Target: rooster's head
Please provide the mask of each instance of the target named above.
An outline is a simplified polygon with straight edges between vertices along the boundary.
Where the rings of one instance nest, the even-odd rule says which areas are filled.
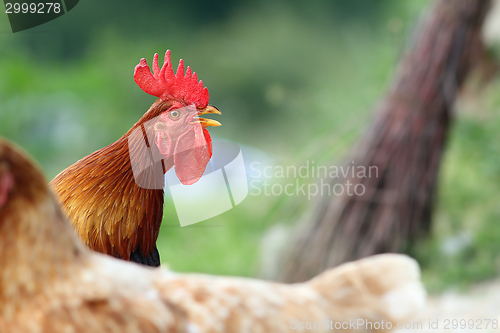
[[[212,154],[211,138],[206,128],[210,126],[220,126],[219,122],[211,119],[199,118],[200,115],[212,113],[221,114],[217,108],[208,105],[209,99],[208,89],[204,87],[202,80],[198,81],[196,73],[192,73],[190,66],[185,72],[183,60],[180,60],[176,73],[174,74],[170,56],[170,49],[165,54],[164,64],[160,70],[158,62],[158,54],[155,54],[153,62],[153,74],[144,57],[135,68],[134,77],[136,83],[147,93],[159,98],[159,103],[165,106],[157,118],[155,118],[154,131],[155,144],[165,159],[173,162],[177,176],[184,185],[191,185],[200,179]]]

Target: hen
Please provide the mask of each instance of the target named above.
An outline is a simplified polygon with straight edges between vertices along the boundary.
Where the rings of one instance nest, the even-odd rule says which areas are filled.
[[[136,83],[146,92],[159,98],[133,127],[117,141],[83,158],[60,173],[50,183],[58,197],[62,206],[84,243],[94,250],[126,260],[130,260],[152,266],[160,266],[160,261],[156,243],[163,214],[163,199],[164,173],[173,166],[180,181],[186,185],[194,184],[201,177],[212,154],[211,138],[206,127],[220,125],[218,121],[197,117],[204,114],[221,114],[215,107],[208,105],[209,93],[189,66],[184,74],[184,65],[181,59],[176,74],[174,74],[168,49],[161,71],[158,64],[158,54],[154,56],[153,75],[144,58],[135,68],[134,77]]]
[[[368,331],[397,326],[413,317],[424,304],[425,294],[419,278],[419,269],[415,261],[403,255],[385,254],[342,265],[324,273],[306,283],[288,285],[249,279],[190,274],[182,275],[160,269],[149,268],[120,260],[89,250],[78,238],[59,207],[43,176],[34,163],[10,144],[0,139],[0,332],[95,332],[173,332],[310,332],[342,327],[346,331]]]

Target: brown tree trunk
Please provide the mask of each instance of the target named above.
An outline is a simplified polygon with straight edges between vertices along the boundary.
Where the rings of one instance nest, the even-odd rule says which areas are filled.
[[[284,258],[281,279],[287,282],[297,282],[306,280],[329,268],[348,261],[383,252],[401,252],[416,239],[429,232],[437,176],[452,113],[452,108],[456,95],[472,65],[482,50],[480,35],[481,26],[490,4],[490,0],[437,0],[425,21],[416,32],[413,44],[402,58],[392,87],[376,111],[373,123],[352,154],[345,166],[355,167],[356,173],[336,182],[352,189],[358,184],[357,193],[365,192],[361,195],[348,195],[345,190],[343,196],[322,196],[316,204],[313,215],[299,227]],[[357,173],[364,167],[366,172],[365,176]]]

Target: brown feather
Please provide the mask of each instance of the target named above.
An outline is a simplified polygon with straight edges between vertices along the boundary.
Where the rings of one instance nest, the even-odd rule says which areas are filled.
[[[0,190],[7,191],[7,201],[0,206],[0,332],[19,333],[43,333],[83,332],[104,333],[133,332],[152,333],[211,332],[215,333],[266,332],[324,332],[313,323],[322,324],[327,320],[342,323],[361,319],[395,324],[410,320],[417,314],[424,302],[424,291],[419,279],[419,269],[415,261],[403,255],[385,254],[342,265],[327,272],[306,283],[288,285],[250,279],[189,274],[177,274],[159,268],[155,269],[115,259],[89,250],[81,242],[65,217],[35,164],[9,145],[0,140]],[[347,332],[364,332],[372,330],[354,329],[348,324]],[[294,321],[303,323],[304,328],[293,329]],[[13,175],[13,186],[8,185],[4,179]],[[306,329],[307,322],[314,324],[314,329]]]
[[[63,171],[49,183],[55,192],[64,211],[68,215],[81,239],[93,250],[111,255],[129,261],[131,253],[137,250],[141,251],[144,255],[150,254],[155,246],[163,214],[163,189],[142,189],[137,185],[131,167],[129,148],[129,139],[140,140],[145,138],[132,138],[133,130],[142,126],[148,121],[156,117],[171,105],[171,101],[161,101],[157,100],[144,115],[127,133],[114,143],[97,151],[78,161]],[[145,172],[146,177],[152,177],[149,182],[160,182],[159,188],[164,184],[163,173]],[[173,166],[168,161],[166,166],[160,166],[161,170],[166,171]],[[132,154],[146,155],[147,151],[139,149]],[[156,145],[152,144],[150,149],[157,150]],[[144,157],[136,159],[147,161]],[[136,145],[132,147],[144,147],[141,145]],[[146,128],[146,132],[152,129]]]

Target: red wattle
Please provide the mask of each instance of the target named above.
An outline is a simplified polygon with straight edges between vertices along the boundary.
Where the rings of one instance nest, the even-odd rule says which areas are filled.
[[[210,159],[212,153],[211,138],[207,131],[200,126],[202,125],[195,125],[178,137],[173,153],[173,158],[176,174],[182,184],[187,185],[193,184],[201,178]]]

